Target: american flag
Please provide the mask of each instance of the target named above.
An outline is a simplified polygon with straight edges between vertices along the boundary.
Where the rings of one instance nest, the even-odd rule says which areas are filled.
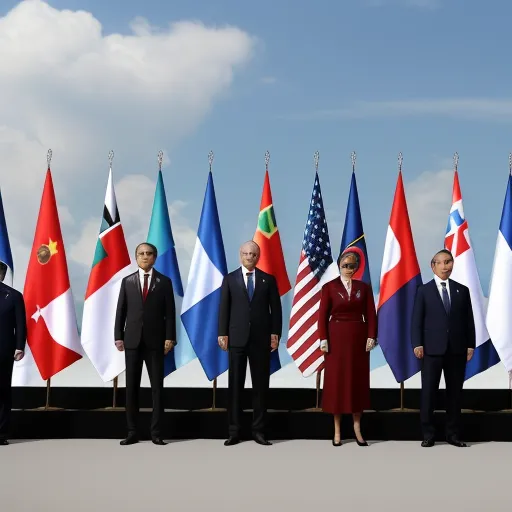
[[[296,277],[287,345],[287,349],[302,374],[306,377],[321,369],[323,362],[323,353],[319,350],[318,323],[318,314],[322,285],[340,275],[336,264],[333,260],[318,173],[316,173],[306,226],[303,239],[300,259]]]

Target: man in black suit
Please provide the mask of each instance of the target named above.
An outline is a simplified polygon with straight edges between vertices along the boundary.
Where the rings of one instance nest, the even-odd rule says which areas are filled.
[[[139,393],[143,363],[145,361],[151,383],[153,407],[151,430],[152,443],[159,445],[166,445],[161,436],[161,423],[163,411],[162,399],[164,368],[164,357],[176,344],[176,327],[174,294],[171,280],[153,268],[157,255],[157,248],[150,243],[143,243],[136,247],[136,259],[139,269],[122,280],[115,319],[115,342],[118,350],[125,351],[126,369],[126,407],[128,430],[128,437],[121,441],[120,445],[130,445],[138,442],[137,423],[139,408]]]
[[[9,444],[6,438],[8,429],[12,403],[11,392],[11,385],[14,361],[20,361],[24,356],[27,331],[24,300],[22,294],[18,291],[3,283],[7,270],[7,265],[0,261],[0,446]]]
[[[434,435],[433,414],[436,393],[438,389],[442,370],[444,373],[446,388],[446,439],[449,444],[459,447],[468,446],[459,439],[459,431],[462,391],[464,382],[466,363],[473,355],[475,344],[475,327],[469,288],[448,278],[452,273],[454,261],[451,252],[447,250],[441,250],[432,258],[431,267],[434,273],[434,279],[418,288],[414,304],[412,322],[412,343],[415,356],[423,360],[422,369],[422,390],[420,414],[423,434],[422,447],[434,446]]]
[[[221,292],[221,299],[219,315],[218,342],[221,349],[229,351],[229,437],[224,444],[230,446],[238,443],[241,429],[241,397],[245,383],[247,360],[249,361],[253,392],[253,418],[252,429],[253,439],[260,445],[272,445],[265,437],[266,403],[270,374],[270,352],[277,350],[282,330],[282,311],[280,298],[275,277],[256,268],[260,254],[260,248],[255,242],[250,241],[243,244],[240,250],[241,267],[224,277]]]

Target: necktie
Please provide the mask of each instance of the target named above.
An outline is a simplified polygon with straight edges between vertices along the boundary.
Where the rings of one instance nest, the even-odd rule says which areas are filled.
[[[254,288],[253,273],[251,272],[247,273],[246,272],[247,280],[247,291],[249,296],[249,300],[253,300],[252,299],[254,292]]]
[[[148,293],[148,286],[149,274],[144,274],[144,279],[143,294],[143,301],[145,301]]]
[[[447,314],[451,313],[450,312],[450,300],[448,294],[445,281],[441,283],[442,289],[442,297],[444,306]]]

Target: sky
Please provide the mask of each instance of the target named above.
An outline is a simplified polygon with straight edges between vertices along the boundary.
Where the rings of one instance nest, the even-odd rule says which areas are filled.
[[[290,280],[294,282],[314,178],[313,153],[320,152],[319,173],[334,257],[339,250],[351,173],[351,151],[357,152],[356,171],[372,281],[378,284],[385,238],[396,182],[398,153],[403,152],[403,176],[417,253],[425,282],[430,279],[429,260],[442,247],[451,202],[453,155],[457,151],[464,206],[484,292],[487,293],[508,173],[512,112],[509,24],[512,5],[502,0],[349,0],[305,2],[287,0],[248,2],[233,0],[158,1],[112,0],[1,0],[0,17],[0,183],[15,262],[15,286],[22,290],[45,175],[47,149],[53,150],[52,169],[74,295],[80,309],[91,265],[100,222],[108,173],[108,151],[114,150],[113,172],[120,213],[130,249],[147,237],[156,178],[158,150],[164,150],[164,179],[182,278],[186,282],[207,179],[209,150],[214,151],[213,174],[229,270],[237,268],[239,245],[254,235],[263,183],[265,150],[270,152],[269,170],[275,209]]]

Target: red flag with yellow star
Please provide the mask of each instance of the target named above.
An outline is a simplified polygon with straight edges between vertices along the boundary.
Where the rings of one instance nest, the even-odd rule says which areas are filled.
[[[46,176],[32,250],[30,256],[24,290],[27,321],[27,341],[42,378],[46,380],[80,359],[83,353],[78,332],[75,308],[69,278],[65,252],[50,169],[48,169]]]

